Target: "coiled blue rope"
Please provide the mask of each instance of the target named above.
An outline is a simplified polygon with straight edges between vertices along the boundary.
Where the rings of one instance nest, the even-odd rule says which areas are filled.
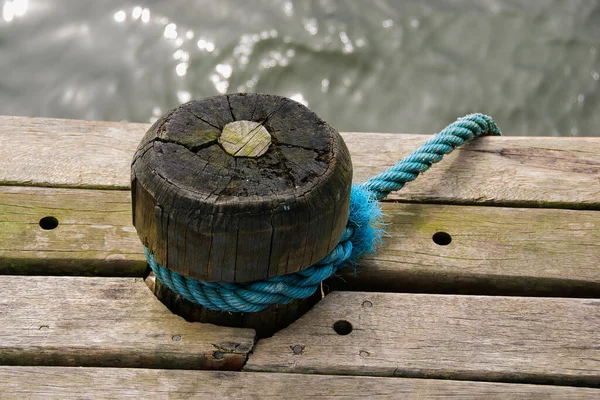
[[[363,254],[373,252],[380,241],[383,233],[382,224],[382,215],[378,200],[384,199],[390,192],[399,190],[408,182],[415,180],[419,174],[424,172],[456,148],[467,142],[480,136],[501,134],[494,121],[488,116],[481,114],[472,114],[461,118],[424,143],[420,148],[392,167],[359,185],[353,185],[351,193],[349,219],[344,233],[337,246],[324,258],[309,268],[290,274],[269,278],[261,281],[242,283],[218,282],[204,282],[190,278],[172,271],[158,264],[148,249],[144,248],[149,265],[159,281],[188,300],[212,310],[234,312],[258,312],[273,304],[287,304],[293,300],[306,298],[315,293],[322,281],[336,274],[339,269],[354,263]]]

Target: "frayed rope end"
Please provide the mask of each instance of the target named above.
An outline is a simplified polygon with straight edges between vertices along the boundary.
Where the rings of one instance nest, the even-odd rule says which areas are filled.
[[[374,253],[381,244],[384,231],[383,215],[380,204],[377,200],[373,192],[360,185],[353,185],[350,198],[350,207],[348,225],[354,228],[354,232],[350,239],[352,243],[352,253],[348,261],[353,264],[357,263],[359,257],[365,254]]]

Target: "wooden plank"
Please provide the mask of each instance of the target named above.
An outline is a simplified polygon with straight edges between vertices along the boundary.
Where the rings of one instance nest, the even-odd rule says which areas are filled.
[[[600,209],[600,138],[535,137],[483,137],[458,149],[399,192],[391,194],[387,199],[408,202],[487,205],[500,205],[524,207],[543,207],[589,209]],[[359,163],[354,180],[360,182],[386,169],[418,148],[431,135],[366,134],[355,133],[344,135],[355,164]]]
[[[284,399],[388,399],[392,398],[413,399],[436,398],[485,399],[596,399],[600,397],[600,390],[585,388],[516,384],[419,379],[269,373],[215,372],[209,371],[91,368],[36,367],[0,367],[0,381],[3,387],[0,398],[46,399],[51,398],[64,399],[81,398],[82,394],[95,399],[131,398],[174,399],[208,398],[215,399],[262,399],[267,398]]]
[[[3,144],[0,149],[0,183],[11,185],[42,186],[86,188],[129,188],[130,165],[136,148],[149,125],[133,123],[103,122],[46,118],[39,118],[0,116],[0,139]]]
[[[219,327],[209,324],[189,323],[172,313],[154,297],[141,278],[44,277],[0,276],[0,364],[14,365],[96,366],[158,368],[208,369],[236,370],[241,368],[253,346],[254,331],[249,329]]]
[[[331,284],[341,288],[364,290],[443,293],[529,295],[546,295],[570,297],[600,297],[600,247],[600,213],[596,211],[431,205],[385,203],[383,209],[386,216],[386,236],[383,245],[375,255],[362,257],[356,273],[348,269],[344,275],[344,282],[333,280]],[[448,245],[436,244],[434,236],[442,232],[448,234],[451,241]]]
[[[351,268],[344,271],[344,281],[334,279],[329,284],[335,288],[382,291],[400,291],[528,295],[535,294],[582,297],[600,296],[600,279],[597,263],[600,238],[600,213],[592,211],[557,210],[383,203],[384,212],[387,216],[387,236],[381,249],[373,256],[365,257],[358,267],[356,276]],[[0,186],[0,274],[144,276],[145,264],[141,243],[131,223],[131,200],[129,191],[83,190]],[[46,215],[56,216],[60,223],[55,230],[44,231],[37,222]],[[451,234],[451,244],[443,247],[434,243],[431,236],[441,231]]]
[[[128,191],[60,189],[17,187],[0,187],[0,274],[36,274],[45,275],[52,274],[116,276],[143,276],[146,270],[146,263],[141,243],[132,224],[130,195]],[[40,219],[51,216],[58,220],[58,225],[55,229],[45,230],[40,227]]]
[[[592,386],[600,387],[600,300],[470,296],[394,294],[355,292],[334,292],[288,328],[258,343],[243,370],[258,371],[435,378]],[[337,334],[333,326],[338,321],[347,321],[353,326],[348,335]]]
[[[600,209],[600,138],[512,137],[488,137],[479,140],[455,152],[434,168],[399,192],[391,195],[389,199],[413,202],[427,202],[469,204],[483,204],[596,209]],[[0,150],[0,184],[62,187],[127,189],[130,184],[130,164],[136,148],[149,125],[143,124],[65,120],[44,118],[10,117],[0,117],[0,138],[4,144]],[[387,168],[420,146],[430,135],[410,135],[363,133],[344,133],[343,137],[351,153],[354,165],[355,182],[359,182]]]

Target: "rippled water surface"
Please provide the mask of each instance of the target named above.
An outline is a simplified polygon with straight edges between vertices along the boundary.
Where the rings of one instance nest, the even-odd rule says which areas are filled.
[[[163,1],[83,0],[0,0],[3,7],[0,22],[0,114],[104,120],[152,121],[163,112],[189,99],[229,92],[266,92],[287,96],[303,102],[338,129],[343,131],[436,132],[460,115],[478,110],[492,115],[507,135],[600,136],[600,1],[505,0],[389,1],[181,0]]]

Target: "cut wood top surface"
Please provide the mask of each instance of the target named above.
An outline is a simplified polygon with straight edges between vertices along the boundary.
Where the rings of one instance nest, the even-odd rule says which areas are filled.
[[[386,399],[397,398],[408,399],[445,398],[476,399],[575,399],[579,400],[596,399],[600,397],[600,390],[595,389],[536,385],[392,378],[268,373],[253,373],[139,369],[40,367],[0,367],[0,380],[3,384],[0,398],[43,399],[80,399],[83,393],[95,399],[131,398],[172,399],[291,399]]]
[[[289,327],[258,343],[244,368],[247,371],[257,371],[440,378],[516,382],[578,384],[600,386],[600,300],[472,296],[420,295],[389,293],[334,292],[326,297],[310,311]],[[333,328],[338,320],[351,324],[351,329],[342,323],[339,335]]]
[[[269,148],[272,142],[271,136],[267,130],[262,124],[257,122],[243,120],[245,121],[236,121],[229,123],[224,127],[222,132],[219,137],[218,142],[228,154],[237,157],[249,157],[256,158],[262,156]]]
[[[455,151],[423,176],[388,198],[406,201],[472,204],[487,204],[600,209],[600,138],[510,137],[486,137]],[[144,124],[84,121],[0,116],[0,137],[4,144],[0,150],[0,184],[17,185],[105,188],[129,188],[130,164],[136,148],[149,126]],[[432,135],[356,133],[344,133],[343,137],[351,153],[354,169],[354,181],[359,182],[389,167],[417,148]]]
[[[48,277],[0,276],[0,364],[13,365],[100,366],[154,368],[211,369],[239,370],[245,361],[247,354],[253,347],[254,331],[249,329],[219,327],[211,324],[188,323],[172,313],[154,297],[141,278]]]
[[[263,208],[269,206],[271,197],[280,202],[292,197],[308,196],[324,185],[336,186],[339,174],[349,183],[351,175],[350,155],[338,132],[322,120],[313,112],[299,103],[283,97],[263,94],[233,94],[212,97],[191,101],[168,112],[152,125],[141,140],[135,154],[130,156],[132,177],[136,179],[166,207],[171,205],[169,196],[163,193],[176,189],[181,192],[181,202],[187,201],[201,210],[209,213],[215,212],[204,203],[209,200],[221,206],[220,212],[226,213],[233,197],[237,198],[236,204],[246,200],[247,206],[255,206],[258,202]],[[238,157],[229,153],[220,143],[231,129],[224,130],[227,125],[242,122],[255,122],[274,138],[269,150],[257,157]]]

